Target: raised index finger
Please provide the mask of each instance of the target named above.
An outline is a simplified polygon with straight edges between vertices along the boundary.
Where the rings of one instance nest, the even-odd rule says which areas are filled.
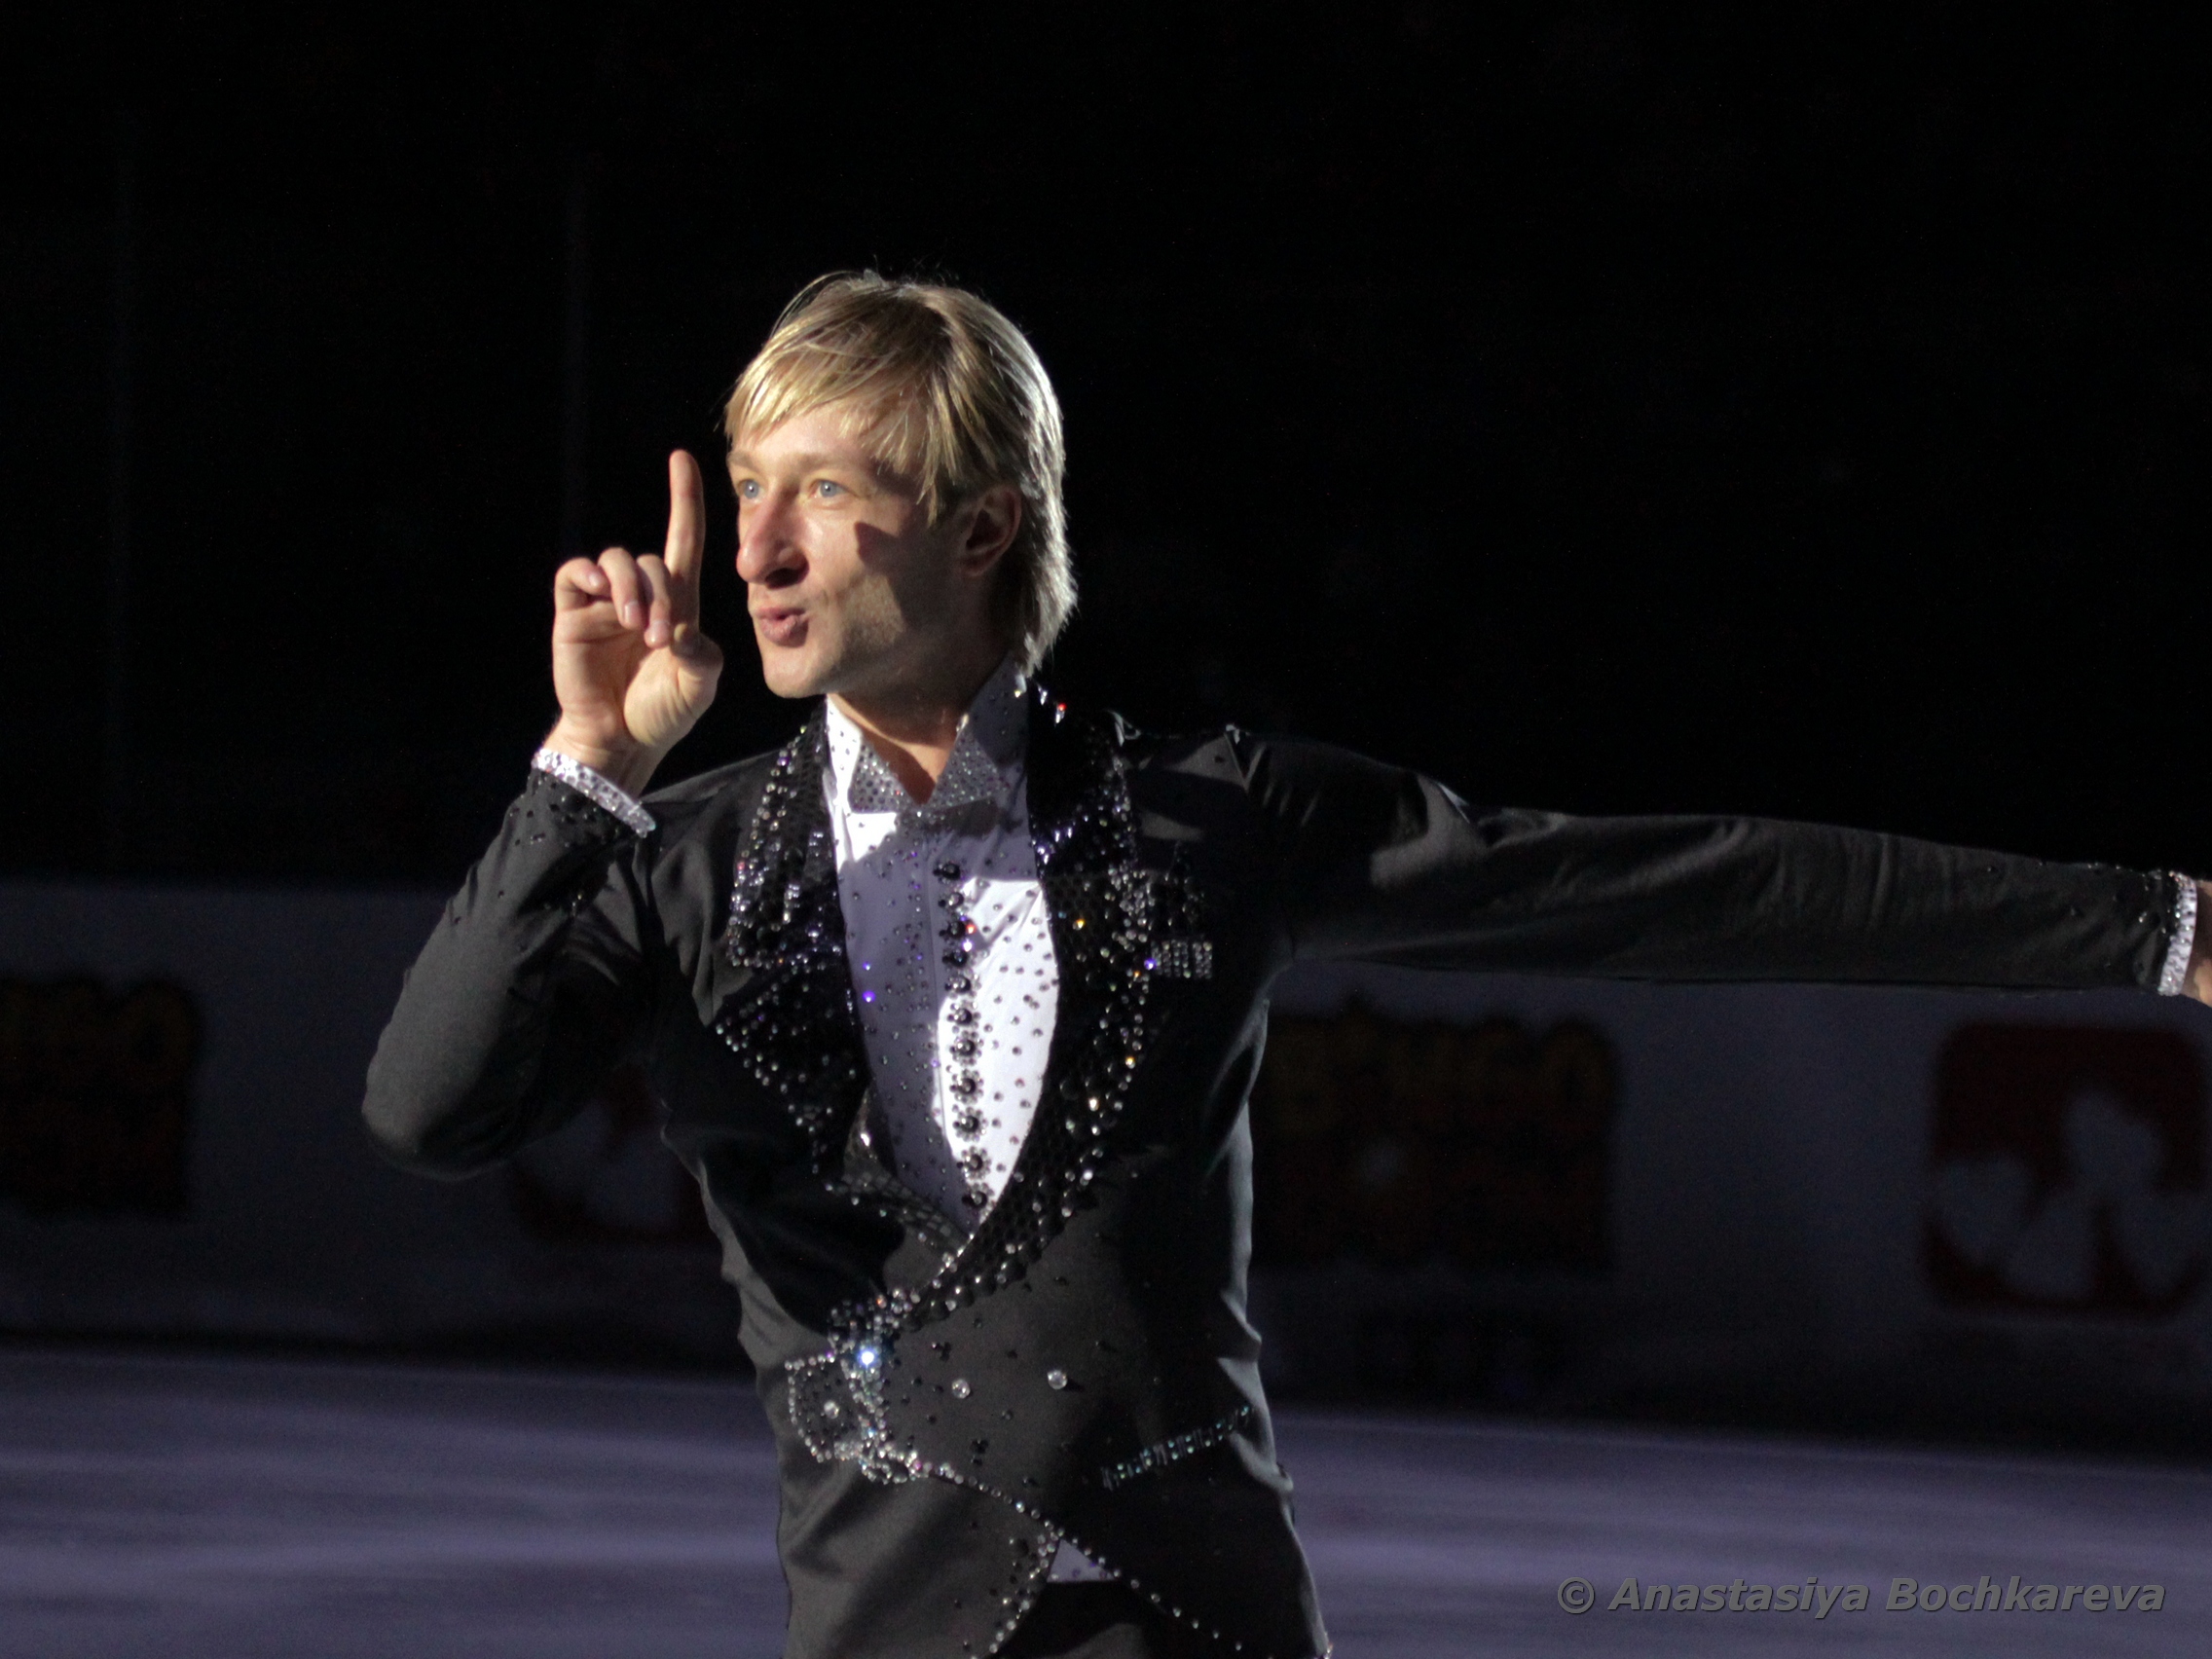
[[[698,580],[702,560],[704,536],[703,489],[699,470],[688,451],[679,450],[670,455],[669,473],[671,507],[663,557],[670,575],[673,621],[696,623],[699,615]]]

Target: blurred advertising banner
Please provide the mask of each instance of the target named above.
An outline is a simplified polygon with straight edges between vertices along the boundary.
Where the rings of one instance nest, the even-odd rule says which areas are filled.
[[[1252,1106],[1255,1154],[1255,1264],[1263,1269],[1309,1266],[1356,1257],[1388,1267],[1441,1259],[1466,1270],[1555,1269],[1594,1272],[1608,1267],[1610,1131],[1617,1104],[1617,1057],[1604,1036],[1589,1022],[1568,1019],[1540,1032],[1508,1017],[1467,1022],[1389,1019],[1362,1000],[1333,1018],[1284,1016],[1273,1020]]]
[[[357,1117],[366,1066],[406,969],[442,910],[442,894],[251,891],[0,883],[0,1328],[25,1332],[223,1337],[652,1361],[735,1362],[738,1309],[719,1278],[717,1250],[686,1178],[658,1139],[654,1105],[637,1073],[620,1074],[565,1128],[494,1176],[460,1184],[425,1180],[391,1167],[372,1149]]]
[[[2191,1411],[2212,1393],[2212,1196],[2207,1193],[2206,1010],[2130,993],[2007,995],[1782,985],[1678,986],[1449,976],[1334,965],[1296,973],[1278,990],[1269,1054],[1254,1092],[1255,1307],[1275,1379],[1309,1391],[1497,1404],[1546,1401],[1841,1410],[1991,1423],[2010,1413],[2048,1420]]]
[[[2212,1393],[2212,1201],[2208,1201],[2206,1011],[2131,994],[2015,996],[1764,985],[1670,986],[1442,975],[1338,965],[1298,970],[1278,986],[1251,1116],[1256,1201],[1252,1300],[1271,1378],[1289,1389],[1459,1403],[1828,1402],[2118,1414],[2198,1408]],[[203,1335],[734,1363],[737,1315],[693,1191],[658,1139],[658,1108],[638,1073],[619,1073],[575,1122],[489,1178],[444,1185],[387,1166],[358,1127],[362,1075],[403,974],[444,902],[432,893],[270,892],[20,883],[0,885],[0,1329]]]

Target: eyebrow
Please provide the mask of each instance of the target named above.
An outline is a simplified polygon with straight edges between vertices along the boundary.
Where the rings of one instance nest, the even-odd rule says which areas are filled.
[[[858,464],[849,459],[824,454],[803,454],[787,458],[784,463],[788,468],[802,471],[825,467],[845,470],[860,470],[874,475],[878,469],[864,462]],[[757,471],[766,470],[757,460],[746,452],[732,450],[728,458],[728,464],[732,469],[741,467]]]

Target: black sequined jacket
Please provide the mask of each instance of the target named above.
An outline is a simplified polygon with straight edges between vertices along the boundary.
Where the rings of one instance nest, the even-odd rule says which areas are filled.
[[[423,950],[371,1066],[364,1114],[379,1142],[409,1165],[453,1176],[485,1168],[565,1123],[617,1061],[642,1060],[667,1111],[666,1137],[701,1185],[781,1450],[780,1547],[792,1594],[791,1659],[977,1655],[996,1649],[1027,1607],[1062,1536],[1174,1613],[1253,1656],[1304,1659],[1327,1648],[1272,1439],[1246,1306],[1250,1198],[1247,1096],[1261,1054],[1270,983],[1295,957],[1348,957],[1422,967],[1672,978],[1804,978],[2028,987],[2154,986],[2172,927],[2173,878],[1963,850],[1851,830],[1737,818],[1590,818],[1471,807],[1427,778],[1328,748],[1225,731],[1161,739],[1033,694],[1028,801],[1062,984],[1044,1098],[1003,1196],[969,1237],[899,1183],[873,1146],[821,775],[821,715],[786,749],[659,791],[648,835],[537,773]]]

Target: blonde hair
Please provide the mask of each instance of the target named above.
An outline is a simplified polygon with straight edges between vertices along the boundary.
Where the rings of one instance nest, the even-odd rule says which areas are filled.
[[[916,483],[929,523],[994,484],[1014,486],[1024,509],[995,595],[998,617],[1023,673],[1033,673],[1076,606],[1076,589],[1062,497],[1065,458],[1061,412],[1048,375],[1029,342],[1004,314],[973,293],[949,286],[896,280],[866,272],[826,275],[794,296],[727,397],[722,429],[731,446],[789,420],[833,404],[848,407],[854,427],[866,429],[879,464]]]

